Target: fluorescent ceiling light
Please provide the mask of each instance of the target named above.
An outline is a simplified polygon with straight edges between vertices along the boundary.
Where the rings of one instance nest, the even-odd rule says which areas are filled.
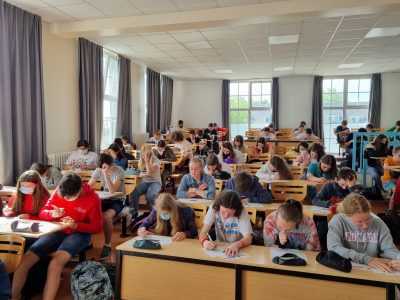
[[[206,49],[212,48],[210,44],[206,41],[199,41],[197,42],[191,42],[185,43],[183,44],[185,48],[189,49],[189,50]]]
[[[386,36],[396,36],[400,34],[400,27],[387,27],[385,28],[373,28],[366,34],[365,38],[388,37]]]
[[[364,63],[355,63],[351,64],[340,64],[337,68],[345,69],[346,68],[357,68],[361,67]]]
[[[233,73],[233,71],[231,70],[226,69],[228,70],[214,70],[215,73],[224,74],[228,74]]]
[[[274,72],[283,71],[291,71],[293,70],[293,66],[289,67],[274,67]]]
[[[297,35],[291,35],[273,36],[269,36],[268,39],[269,44],[281,44],[294,43],[298,43],[299,37],[298,33]]]

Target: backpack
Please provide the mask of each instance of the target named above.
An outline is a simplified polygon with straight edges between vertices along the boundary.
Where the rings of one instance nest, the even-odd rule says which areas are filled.
[[[97,262],[93,261],[83,261],[76,266],[73,271],[71,275],[71,289],[72,295],[74,300],[109,300],[113,299],[113,291],[110,279],[108,275],[105,267],[101,264]]]
[[[137,235],[137,231],[142,224],[150,214],[150,212],[144,212],[144,213],[133,220],[132,221],[129,225],[128,228],[134,235]]]

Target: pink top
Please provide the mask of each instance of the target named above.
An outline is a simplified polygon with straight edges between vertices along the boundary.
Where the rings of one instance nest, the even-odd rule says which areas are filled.
[[[310,164],[311,158],[311,157],[308,151],[306,150],[304,150],[300,152],[299,156],[293,161],[293,165],[295,166],[299,166],[300,164],[304,164],[306,168]]]

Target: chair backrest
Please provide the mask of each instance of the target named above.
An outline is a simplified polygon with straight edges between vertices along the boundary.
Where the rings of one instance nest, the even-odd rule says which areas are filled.
[[[286,128],[282,128],[284,129],[279,129],[279,134],[278,139],[285,140],[291,139],[292,137],[292,129]]]
[[[277,146],[273,148],[273,153],[276,155],[281,156],[285,156],[286,154],[286,152],[293,151],[293,146]]]
[[[218,179],[214,179],[215,187],[215,197],[219,196],[221,193],[223,189],[225,184],[225,180]]]
[[[0,235],[0,259],[4,262],[6,269],[8,273],[12,273],[16,270],[19,265],[21,260],[24,253],[25,243],[25,238],[19,236],[11,235]]]
[[[93,171],[88,171],[84,172],[78,172],[77,175],[81,178],[82,182],[87,183],[90,181]],[[100,191],[102,188],[102,184],[100,180],[97,180],[93,187],[95,190]]]
[[[247,131],[245,132],[246,138],[255,139],[261,135],[259,134],[261,134],[259,130],[255,131]]]
[[[247,163],[248,154],[246,153],[242,153],[243,158],[245,163]]]
[[[192,147],[192,152],[195,153],[197,149],[197,145],[195,144],[193,144]]]
[[[385,132],[385,128],[375,128],[374,127],[373,132]]]
[[[125,174],[124,185],[125,183],[125,193],[127,196],[131,194],[134,190],[136,186],[137,182],[137,175]]]
[[[256,224],[256,213],[257,211],[255,207],[248,207],[244,208],[246,209],[248,214],[250,218],[251,223],[254,225]]]
[[[271,184],[271,192],[274,200],[281,200],[292,199],[300,201],[302,201],[306,198],[307,194],[307,183],[304,182],[300,180],[289,180],[291,181],[273,182]]]
[[[206,215],[207,211],[207,205],[199,203],[195,203],[190,205],[192,208],[195,214],[195,218],[196,228],[199,229],[202,227],[204,219]]]
[[[241,164],[229,164],[230,168],[231,168],[231,172],[230,172],[232,175],[233,176],[235,175],[237,171],[239,166],[241,166]]]
[[[259,154],[248,154],[247,159],[248,163],[251,163],[253,161],[259,161],[264,164],[268,162],[270,158],[270,154],[268,153],[263,153]]]
[[[262,164],[241,164],[239,168],[240,168],[240,171],[245,171],[245,170],[249,172],[253,175],[255,176],[257,172],[262,166]]]
[[[126,150],[126,153],[131,154],[135,159],[137,156],[138,150]]]
[[[172,166],[175,167],[181,163],[183,158],[183,153],[178,151],[179,152],[176,152],[174,153],[176,157],[176,161],[172,162]]]
[[[313,211],[309,210],[304,210],[303,208],[303,215],[306,215],[312,219],[313,219],[314,213],[313,215]]]
[[[295,180],[299,180],[303,177],[304,173],[304,168],[300,166],[290,166],[291,172],[292,170],[293,179]]]
[[[165,168],[165,164],[162,162],[160,162],[160,175],[162,175],[164,171]]]

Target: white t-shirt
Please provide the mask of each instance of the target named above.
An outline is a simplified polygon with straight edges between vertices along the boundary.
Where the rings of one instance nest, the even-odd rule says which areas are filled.
[[[233,243],[240,240],[245,236],[252,233],[252,228],[248,213],[244,207],[239,218],[237,217],[233,217],[226,219],[219,215],[219,212],[217,212],[212,208],[210,208],[207,213],[204,220],[204,224],[211,225],[215,223],[216,237],[217,241],[224,242]]]
[[[192,151],[193,147],[191,143],[190,144],[187,140],[183,140],[183,141],[179,143],[175,143],[174,147],[178,148],[180,152],[185,153],[192,153]]]
[[[260,169],[257,171],[256,176],[260,179],[268,180],[272,180],[274,176],[278,174],[279,173],[275,171],[275,172],[271,170],[270,163],[270,162],[265,163],[267,164],[262,165]]]
[[[125,200],[125,193],[124,183],[125,175],[124,170],[120,167],[116,166],[116,170],[115,171],[110,177],[110,178],[112,182],[116,182],[116,180],[121,181],[121,183],[117,191],[115,192],[123,192],[124,194],[121,195],[114,198],[115,199],[119,199],[123,201]],[[93,173],[92,172],[91,178],[102,181],[102,185],[104,189],[104,191],[108,192],[109,191],[107,185],[106,180],[102,171],[102,169],[98,168],[97,167]]]
[[[74,151],[68,158],[66,162],[64,163],[67,165],[81,164],[92,167],[96,167],[98,159],[98,157],[97,153],[90,151],[86,154],[82,154],[78,151]]]

